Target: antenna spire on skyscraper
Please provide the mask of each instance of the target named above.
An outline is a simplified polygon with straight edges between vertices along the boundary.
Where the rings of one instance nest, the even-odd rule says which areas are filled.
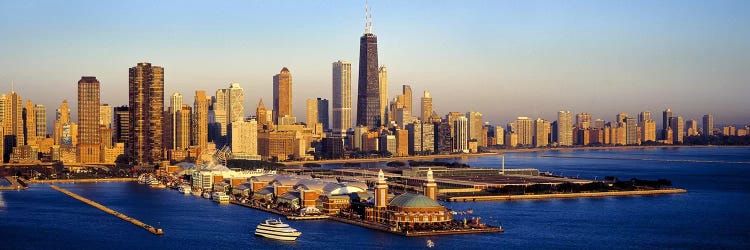
[[[365,17],[366,21],[365,26],[365,34],[372,34],[372,15],[370,11],[371,11],[369,7],[368,0],[366,0],[365,11]]]

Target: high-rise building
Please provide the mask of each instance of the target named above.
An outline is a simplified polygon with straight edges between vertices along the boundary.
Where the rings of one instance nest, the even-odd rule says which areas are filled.
[[[170,149],[176,149],[177,131],[177,121],[178,111],[182,110],[183,100],[183,96],[179,93],[175,92],[170,98],[170,105],[167,112],[168,115],[164,117],[165,121],[165,126],[164,124],[165,131],[164,135],[165,139],[165,148]]]
[[[673,137],[673,143],[677,144],[678,143],[682,143],[684,139],[685,129],[684,125],[685,126],[683,118],[680,116],[676,116],[678,117],[672,117],[669,123],[670,123],[671,128]]]
[[[280,118],[287,116],[293,116],[292,111],[292,76],[289,70],[285,67],[283,67],[279,74],[273,75],[273,115],[275,124],[280,124]]]
[[[433,113],[432,98],[429,91],[425,90],[422,98],[421,99],[421,115],[420,119],[424,121],[428,121]]]
[[[257,160],[261,158],[258,154],[258,135],[257,120],[250,120],[248,121],[236,121],[231,123],[230,135],[230,142],[232,153],[234,159]]]
[[[632,145],[637,144],[638,137],[637,130],[638,128],[636,119],[635,119],[631,117],[627,117],[626,119],[625,117],[626,133],[626,144],[628,145]]]
[[[385,66],[381,66],[378,70],[379,89],[380,103],[380,115],[381,125],[386,124],[387,120],[386,118],[387,114],[386,110],[388,109],[388,90],[387,92],[388,86],[387,69]]]
[[[625,123],[626,118],[630,117],[625,113],[620,113],[616,115],[616,122],[620,122]]]
[[[572,113],[569,111],[559,111],[558,114],[556,127],[557,133],[557,138],[554,140],[561,146],[569,146],[573,145],[572,132],[573,134]],[[578,119],[580,117],[580,113],[577,117],[577,124],[584,118]]]
[[[96,163],[100,161],[100,150],[101,146],[100,127],[100,83],[94,76],[83,76],[78,82],[78,141],[77,150],[78,162],[83,163]]]
[[[128,155],[131,161],[135,165],[150,165],[158,162],[163,159],[162,147],[164,92],[164,68],[157,66],[153,66],[149,63],[138,63],[136,66],[129,69],[129,128],[130,128],[128,148]]]
[[[108,105],[109,104],[103,104],[99,106],[100,117],[99,124],[100,126],[104,126],[108,128],[112,128],[111,127],[113,116],[113,107]]]
[[[459,152],[468,153],[468,143],[469,139],[468,134],[468,119],[464,116],[460,116],[455,118],[453,128],[453,146],[454,152]]]
[[[576,115],[576,125],[575,127],[579,129],[587,129],[591,127],[592,117],[593,116],[589,113],[584,112]]]
[[[16,139],[11,143],[7,143],[5,150],[7,151],[12,150],[12,147],[23,145],[25,140],[24,136],[23,111],[23,105],[21,96],[13,90],[6,97],[4,105],[4,136],[12,136]]]
[[[227,122],[230,123],[237,121],[244,121],[244,89],[240,87],[239,83],[231,83],[229,88],[226,90],[228,99],[226,99],[227,103],[226,107],[227,109]],[[289,78],[290,84],[290,100],[291,98],[291,77]],[[291,100],[290,102],[290,108],[291,106]]]
[[[708,136],[713,135],[714,124],[714,120],[712,115],[711,114],[707,114],[703,116],[703,135]]]
[[[646,121],[651,120],[651,112],[649,111],[642,111],[644,112],[640,112],[638,116],[638,124],[641,124]]]
[[[174,149],[187,149],[191,144],[191,131],[194,126],[192,116],[192,107],[186,104],[182,104],[180,109],[176,110],[175,115],[175,125],[174,132],[175,136]]]
[[[409,111],[409,113],[413,114],[413,92],[410,85],[403,85],[402,87],[403,103],[404,107]]]
[[[494,130],[496,144],[494,145],[504,145],[505,137],[504,139],[505,132],[503,126],[499,125],[498,125],[493,128],[495,128],[495,132]]]
[[[441,154],[448,153],[452,152],[453,144],[451,131],[451,127],[448,123],[448,119],[444,119],[439,122],[435,123],[434,124],[435,147],[434,152]]]
[[[696,120],[695,119],[691,119],[686,122],[686,136],[694,136],[698,135],[698,125]]]
[[[30,144],[34,140],[36,139],[36,117],[34,108],[31,100],[27,100],[22,112],[23,121],[24,125],[24,137],[27,141],[23,143],[26,145]]]
[[[638,125],[641,127],[641,143],[644,143],[649,141],[653,142],[656,142],[657,138],[656,137],[656,124],[655,120],[647,119]]]
[[[468,120],[468,124],[469,128],[468,133],[469,140],[473,139],[477,141],[479,145],[486,145],[485,140],[482,135],[482,125],[483,127],[482,114],[479,112],[472,111],[465,113]]]
[[[516,126],[516,134],[518,134],[518,144],[523,145],[530,146],[534,145],[534,132],[535,134],[534,120],[527,117],[518,117],[515,122]]]
[[[200,147],[202,150],[207,148],[208,140],[208,108],[210,100],[210,96],[209,98],[204,90],[197,90],[195,92],[193,110],[193,133],[192,140],[191,144]]]
[[[366,16],[366,24],[364,33],[360,39],[359,70],[358,79],[357,112],[356,125],[363,125],[372,128],[376,128],[381,125],[380,108],[380,87],[378,63],[377,38],[372,32],[372,26],[371,17],[368,12]]]
[[[351,63],[340,60],[332,64],[332,79],[333,85],[332,94],[332,121],[333,119],[332,130],[334,136],[343,137],[348,129],[352,127],[351,108]]]
[[[265,106],[263,102],[262,97],[259,101],[258,105],[256,107],[256,116],[258,125],[257,125],[259,130],[263,130],[271,128],[273,124],[272,111],[268,111]]]
[[[63,128],[69,124],[70,124],[70,110],[67,103],[67,100],[63,100],[60,107],[56,111],[56,119],[54,123],[54,129],[53,133],[54,145],[63,145],[62,141],[63,135]]]
[[[36,123],[36,135],[40,137],[46,137],[48,132],[47,131],[47,126],[46,107],[40,104],[35,104],[34,107],[36,118],[35,125]]]
[[[213,119],[209,119],[210,124],[209,133],[209,140],[215,143],[217,147],[221,147],[225,145],[227,141],[228,116],[227,114],[228,110],[227,103],[228,105],[228,93],[227,89],[217,89],[216,93],[212,98],[212,104],[210,107],[213,115]]]
[[[319,122],[318,117],[318,103],[316,99],[307,99],[306,104],[306,121],[307,127],[312,128],[314,129],[317,123]]]
[[[547,146],[549,142],[550,128],[550,123],[544,119],[538,118],[538,119],[534,121],[534,136],[533,143],[535,147],[543,147]]]
[[[117,143],[125,143],[129,142],[129,133],[130,129],[129,114],[130,114],[128,106],[114,107],[113,124],[114,124],[113,131],[114,141]]]
[[[662,135],[662,139],[667,139],[667,135],[666,131],[671,130],[670,122],[672,119],[672,113],[671,109],[667,108],[667,109],[663,111]]]
[[[329,102],[327,99],[317,98],[317,104],[318,112],[317,110],[318,117],[317,119],[319,123],[321,123],[324,130],[329,130]]]

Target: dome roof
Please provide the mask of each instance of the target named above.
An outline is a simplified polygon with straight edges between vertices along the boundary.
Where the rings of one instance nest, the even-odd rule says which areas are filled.
[[[389,205],[393,206],[404,207],[437,207],[441,206],[440,204],[425,195],[408,193],[403,194],[396,197],[391,200]]]

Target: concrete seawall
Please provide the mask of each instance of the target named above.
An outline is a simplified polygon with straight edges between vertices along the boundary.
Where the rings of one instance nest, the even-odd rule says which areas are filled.
[[[452,197],[445,199],[448,201],[498,201],[521,200],[546,199],[555,199],[578,198],[610,197],[621,196],[659,195],[686,193],[686,189],[662,189],[658,190],[648,190],[626,191],[599,192],[585,193],[572,193],[550,194],[528,195],[508,195],[486,196],[464,196]]]
[[[86,198],[78,195],[65,189],[59,187],[53,184],[50,184],[50,187],[65,194],[85,203],[103,211],[107,213],[115,216],[123,220],[127,221],[148,231],[155,235],[162,235],[164,231],[160,228],[155,228],[138,220],[108,208],[100,204]]]

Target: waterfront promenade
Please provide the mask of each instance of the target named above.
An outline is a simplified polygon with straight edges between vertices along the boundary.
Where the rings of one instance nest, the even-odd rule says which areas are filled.
[[[113,215],[121,219],[129,222],[146,230],[155,235],[162,235],[164,231],[160,228],[155,228],[136,219],[106,207],[98,203],[76,194],[65,189],[57,186],[53,184],[49,184],[51,188],[61,192],[76,199],[94,207],[103,211],[106,213]]]
[[[359,163],[376,162],[403,161],[408,161],[412,160],[421,161],[430,161],[438,159],[448,159],[459,158],[463,159],[465,158],[474,157],[489,156],[498,155],[498,153],[493,152],[491,153],[484,153],[462,154],[445,154],[431,155],[417,156],[395,157],[371,158],[355,158],[345,159],[323,160],[303,161],[299,161],[279,162],[282,164],[289,166],[300,166],[306,163],[329,164]]]

